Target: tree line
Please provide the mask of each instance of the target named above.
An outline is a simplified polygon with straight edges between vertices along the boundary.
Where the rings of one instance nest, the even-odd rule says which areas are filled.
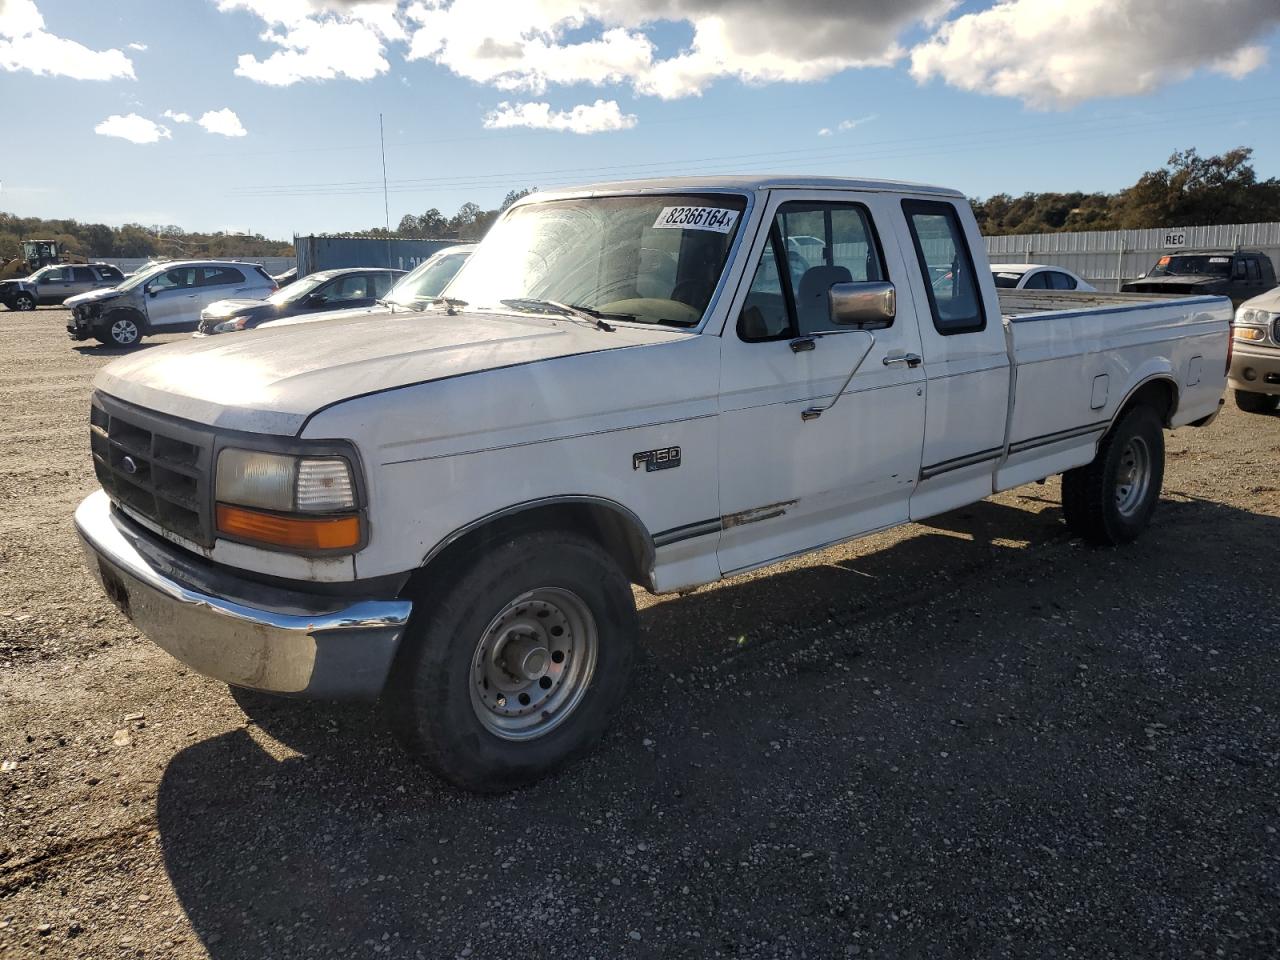
[[[1174,153],[1162,168],[1144,173],[1133,185],[1116,193],[1027,193],[1017,198],[1003,193],[972,202],[983,235],[995,235],[1207,225],[1229,223],[1280,221],[1280,178],[1259,179],[1252,165],[1252,148],[1239,147],[1216,156],[1202,157],[1194,148]]]
[[[1026,193],[1016,198],[1004,192],[972,203],[983,235],[995,235],[1280,221],[1280,178],[1259,179],[1252,163],[1253,148],[1239,147],[1219,155],[1203,157],[1193,148],[1174,153],[1162,168],[1146,172],[1133,185],[1115,193],[1057,192]],[[173,225],[154,228],[133,223],[114,228],[103,224],[83,224],[71,219],[45,219],[0,213],[0,260],[19,254],[19,239],[54,239],[68,252],[87,256],[129,258],[152,257],[257,257],[294,255],[293,244],[256,235],[187,232]],[[378,228],[357,232],[355,236],[479,240],[504,210],[536,187],[509,191],[498,208],[486,210],[474,202],[466,202],[450,217],[433,207],[421,214],[404,214],[394,231]]]

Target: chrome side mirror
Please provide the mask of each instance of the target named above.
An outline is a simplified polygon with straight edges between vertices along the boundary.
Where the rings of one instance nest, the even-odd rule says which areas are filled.
[[[885,281],[869,281],[865,282],[848,282],[833,284],[829,292],[830,318],[834,325],[855,327],[866,330],[882,329],[890,326],[896,315],[896,291],[893,283]]]

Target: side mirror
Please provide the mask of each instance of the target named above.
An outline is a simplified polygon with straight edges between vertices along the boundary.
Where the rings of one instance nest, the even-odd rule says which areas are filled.
[[[147,295],[152,298],[156,297],[159,291],[149,287],[147,290]]]
[[[327,298],[319,294],[309,294],[305,301],[306,307],[318,307],[322,306],[327,302]]]
[[[891,325],[896,315],[896,290],[892,282],[882,281],[848,282],[833,284],[829,292],[830,318],[834,325],[856,327],[863,330],[882,329]]]

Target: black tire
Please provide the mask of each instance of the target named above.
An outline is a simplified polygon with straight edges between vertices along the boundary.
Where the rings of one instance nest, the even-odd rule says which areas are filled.
[[[1154,409],[1143,404],[1127,411],[1101,441],[1096,457],[1090,464],[1064,473],[1062,481],[1062,501],[1065,520],[1070,531],[1096,546],[1112,546],[1132,541],[1146,528],[1158,501],[1164,474],[1164,440],[1161,419]],[[1145,484],[1140,491],[1136,482],[1125,483],[1135,459],[1141,459],[1145,451]]]
[[[590,749],[608,726],[625,693],[639,628],[631,585],[613,558],[593,541],[568,531],[546,530],[509,537],[460,566],[419,595],[384,697],[391,728],[409,752],[418,756],[446,780],[471,791],[490,792],[508,791],[535,781]],[[593,670],[572,687],[578,699],[560,714],[536,710],[521,722],[555,725],[527,739],[507,739],[490,729],[499,710],[474,702],[491,695],[488,679],[476,679],[512,636],[523,637],[502,616],[537,624],[519,603],[527,603],[543,617],[535,597],[545,590],[562,591],[589,610],[595,637]],[[585,655],[561,653],[547,634],[544,655],[549,649],[569,689],[570,668],[589,661]],[[560,679],[550,693],[539,693],[534,684],[547,691],[545,676],[520,689],[551,698],[561,694]],[[582,643],[589,629],[567,631],[571,643]],[[520,709],[498,698],[503,709]],[[505,622],[508,633],[497,635]]]
[[[9,308],[16,311],[34,311],[37,307],[37,302],[34,296],[27,292],[18,292],[8,303]]]
[[[1271,395],[1257,393],[1235,389],[1234,394],[1235,403],[1240,410],[1251,413],[1266,414],[1275,412],[1280,406],[1280,395]]]
[[[141,341],[143,334],[143,325],[136,315],[129,311],[117,311],[108,315],[94,331],[95,338],[107,345],[122,348],[134,347]]]

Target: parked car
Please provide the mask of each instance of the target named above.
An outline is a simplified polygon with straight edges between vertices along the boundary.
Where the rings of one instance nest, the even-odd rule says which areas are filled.
[[[201,310],[209,304],[229,296],[263,298],[276,290],[275,282],[260,265],[236,261],[192,260],[161,263],[148,271],[136,273],[114,288],[99,290],[67,299],[66,306],[72,309],[72,317],[66,328],[71,339],[79,341],[95,338],[101,343],[124,347],[136,345],[144,335],[195,330],[199,322]]]
[[[298,270],[296,266],[272,277],[281,289],[295,282],[298,278]]]
[[[1280,407],[1280,286],[1242,304],[1236,312],[1233,329],[1233,346],[1227,384],[1233,389],[1236,404],[1242,410],[1253,413],[1273,413]]]
[[[346,318],[353,315],[384,314],[403,309],[421,310],[434,302],[466,261],[475,245],[452,246],[439,251],[412,271],[402,276],[392,289],[372,306],[344,311],[313,313],[300,313],[280,319],[264,322],[259,326],[267,328]]]
[[[102,288],[113,287],[124,280],[124,274],[113,265],[102,263],[48,265],[37,270],[27,277],[0,282],[0,301],[10,310],[33,310],[38,305],[61,304],[69,297]]]
[[[1273,264],[1265,253],[1255,250],[1206,250],[1173,253],[1161,256],[1149,272],[1139,279],[1124,284],[1121,289],[1126,292],[1184,294],[1192,293],[1228,296],[1237,307],[1244,301],[1276,286],[1277,280]]]
[[[1083,292],[1096,292],[1096,288],[1078,275],[1068,269],[1050,265],[1021,263],[997,264],[990,264],[996,288],[1039,290],[1075,290]]]
[[[350,268],[315,273],[278,290],[265,299],[231,299],[216,301],[202,310],[196,336],[204,336],[252,329],[268,321],[300,315],[313,316],[337,310],[371,306],[387,295],[396,281],[405,275],[405,271],[367,268]]]
[[[1067,527],[1095,545],[1129,542],[1147,527],[1162,487],[1165,428],[1208,425],[1220,411],[1233,309],[1224,297],[1096,299],[1083,309],[1000,304],[974,214],[961,192],[909,184],[795,176],[656,180],[533,194],[508,208],[434,306],[326,320],[323,338],[291,326],[243,338],[194,339],[116,361],[99,372],[89,412],[93,461],[101,488],[76,509],[92,575],[136,627],[195,670],[236,685],[304,697],[380,697],[401,740],[449,780],[472,789],[503,790],[531,781],[591,747],[622,702],[639,630],[633,584],[659,594],[680,591],[980,500],[993,493],[1061,473]],[[786,241],[791,231],[823,239],[819,260],[795,273]],[[669,268],[645,275],[642,250],[670,251]],[[954,274],[942,290],[930,282],[941,265]],[[1118,554],[1107,563],[1141,563],[1137,554]]]

